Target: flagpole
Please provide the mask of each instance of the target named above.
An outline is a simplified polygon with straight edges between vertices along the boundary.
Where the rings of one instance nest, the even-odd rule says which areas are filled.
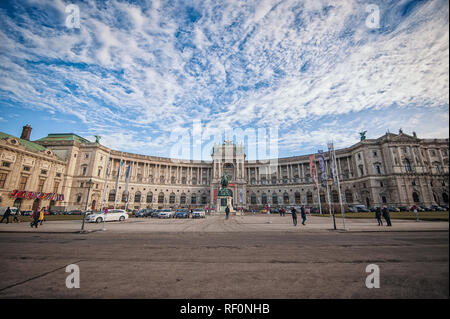
[[[316,170],[316,177],[317,185],[316,183],[317,188],[318,198],[319,206],[319,210],[320,214],[322,214],[321,201],[319,188],[318,177],[317,168]]]
[[[120,176],[121,167],[123,164],[122,153],[121,155],[121,159],[120,161],[118,170],[116,179],[115,192],[114,208],[112,209],[116,209],[117,202],[118,188],[118,187]]]
[[[329,190],[328,180],[327,179],[326,185],[327,195],[329,208],[329,212],[332,218],[333,223],[334,227],[335,231],[336,229],[336,225],[334,213],[332,212],[331,205],[330,191]],[[328,173],[328,168],[327,163],[324,159],[326,170]]]
[[[340,204],[340,207],[343,220],[343,226],[344,230],[346,230],[345,219],[345,214],[342,201],[342,196],[340,187],[340,183],[338,171],[337,163],[334,146],[332,143],[333,147],[332,148],[334,163],[336,174],[338,191]]]
[[[107,185],[109,178],[109,170],[111,158],[111,152],[109,152],[108,161],[106,171],[105,183],[103,191],[103,207],[106,203],[106,193]]]

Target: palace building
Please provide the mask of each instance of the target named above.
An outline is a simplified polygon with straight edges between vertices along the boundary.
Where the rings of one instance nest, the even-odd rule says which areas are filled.
[[[0,206],[14,206],[24,210],[31,210],[34,206],[47,207],[54,210],[100,209],[104,206],[129,209],[154,208],[214,207],[222,173],[227,172],[234,207],[255,208],[298,205],[318,206],[319,194],[323,206],[326,201],[326,190],[322,187],[315,189],[311,175],[309,155],[303,155],[276,159],[275,165],[264,162],[246,160],[244,146],[227,141],[213,148],[210,161],[190,161],[134,154],[108,148],[97,142],[91,142],[75,134],[53,134],[30,142],[31,128],[28,124],[23,130],[20,138],[0,132]],[[347,148],[336,150],[336,160],[342,199],[345,205],[362,204],[371,207],[386,205],[398,206],[425,205],[447,205],[449,192],[449,139],[419,139],[415,133],[408,135],[400,131],[399,134],[388,133],[376,139],[365,139]],[[336,206],[340,202],[336,185],[331,185],[330,199]],[[128,190],[128,203],[126,190],[126,167],[131,166]],[[120,170],[119,180],[116,195],[116,178],[121,160],[124,164]],[[111,159],[108,177],[106,173],[109,157]],[[329,163],[329,155],[325,152],[325,161]]]

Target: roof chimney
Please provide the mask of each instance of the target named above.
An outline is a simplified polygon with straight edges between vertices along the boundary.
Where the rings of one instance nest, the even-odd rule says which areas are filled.
[[[24,126],[23,127],[22,133],[20,138],[28,141],[30,140],[30,137],[32,128],[31,126],[27,124],[28,125]]]

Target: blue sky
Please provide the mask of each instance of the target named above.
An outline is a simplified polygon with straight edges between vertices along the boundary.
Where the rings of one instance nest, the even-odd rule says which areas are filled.
[[[211,134],[219,135],[231,129],[251,130],[277,128],[278,153],[280,157],[313,153],[332,140],[338,148],[349,146],[359,141],[359,131],[367,130],[367,138],[376,138],[388,131],[396,133],[401,127],[406,134],[416,130],[419,137],[449,137],[449,4],[445,1],[324,1],[318,0],[278,1],[103,1],[19,0],[0,2],[0,130],[17,136],[25,124],[33,125],[32,140],[53,133],[73,132],[94,141],[93,135],[102,135],[102,144],[115,149],[149,155],[168,156],[174,143],[191,134],[194,121],[201,122],[206,141]],[[80,29],[66,27],[66,6],[72,3],[80,8]],[[376,4],[380,13],[379,28],[368,28],[366,6]]]

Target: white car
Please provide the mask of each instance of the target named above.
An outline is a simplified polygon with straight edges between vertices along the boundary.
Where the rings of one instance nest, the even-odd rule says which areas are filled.
[[[105,222],[114,221],[123,221],[129,218],[128,214],[125,210],[115,209],[116,210],[111,210],[106,214],[103,213],[105,212],[97,212],[90,214],[86,217],[86,221],[89,222],[94,222],[99,223],[105,221]]]
[[[172,210],[164,209],[165,210],[161,210],[158,215],[159,218],[173,218],[174,216],[174,212]]]
[[[205,218],[206,215],[204,210],[202,209],[194,209],[192,213],[192,218]]]

